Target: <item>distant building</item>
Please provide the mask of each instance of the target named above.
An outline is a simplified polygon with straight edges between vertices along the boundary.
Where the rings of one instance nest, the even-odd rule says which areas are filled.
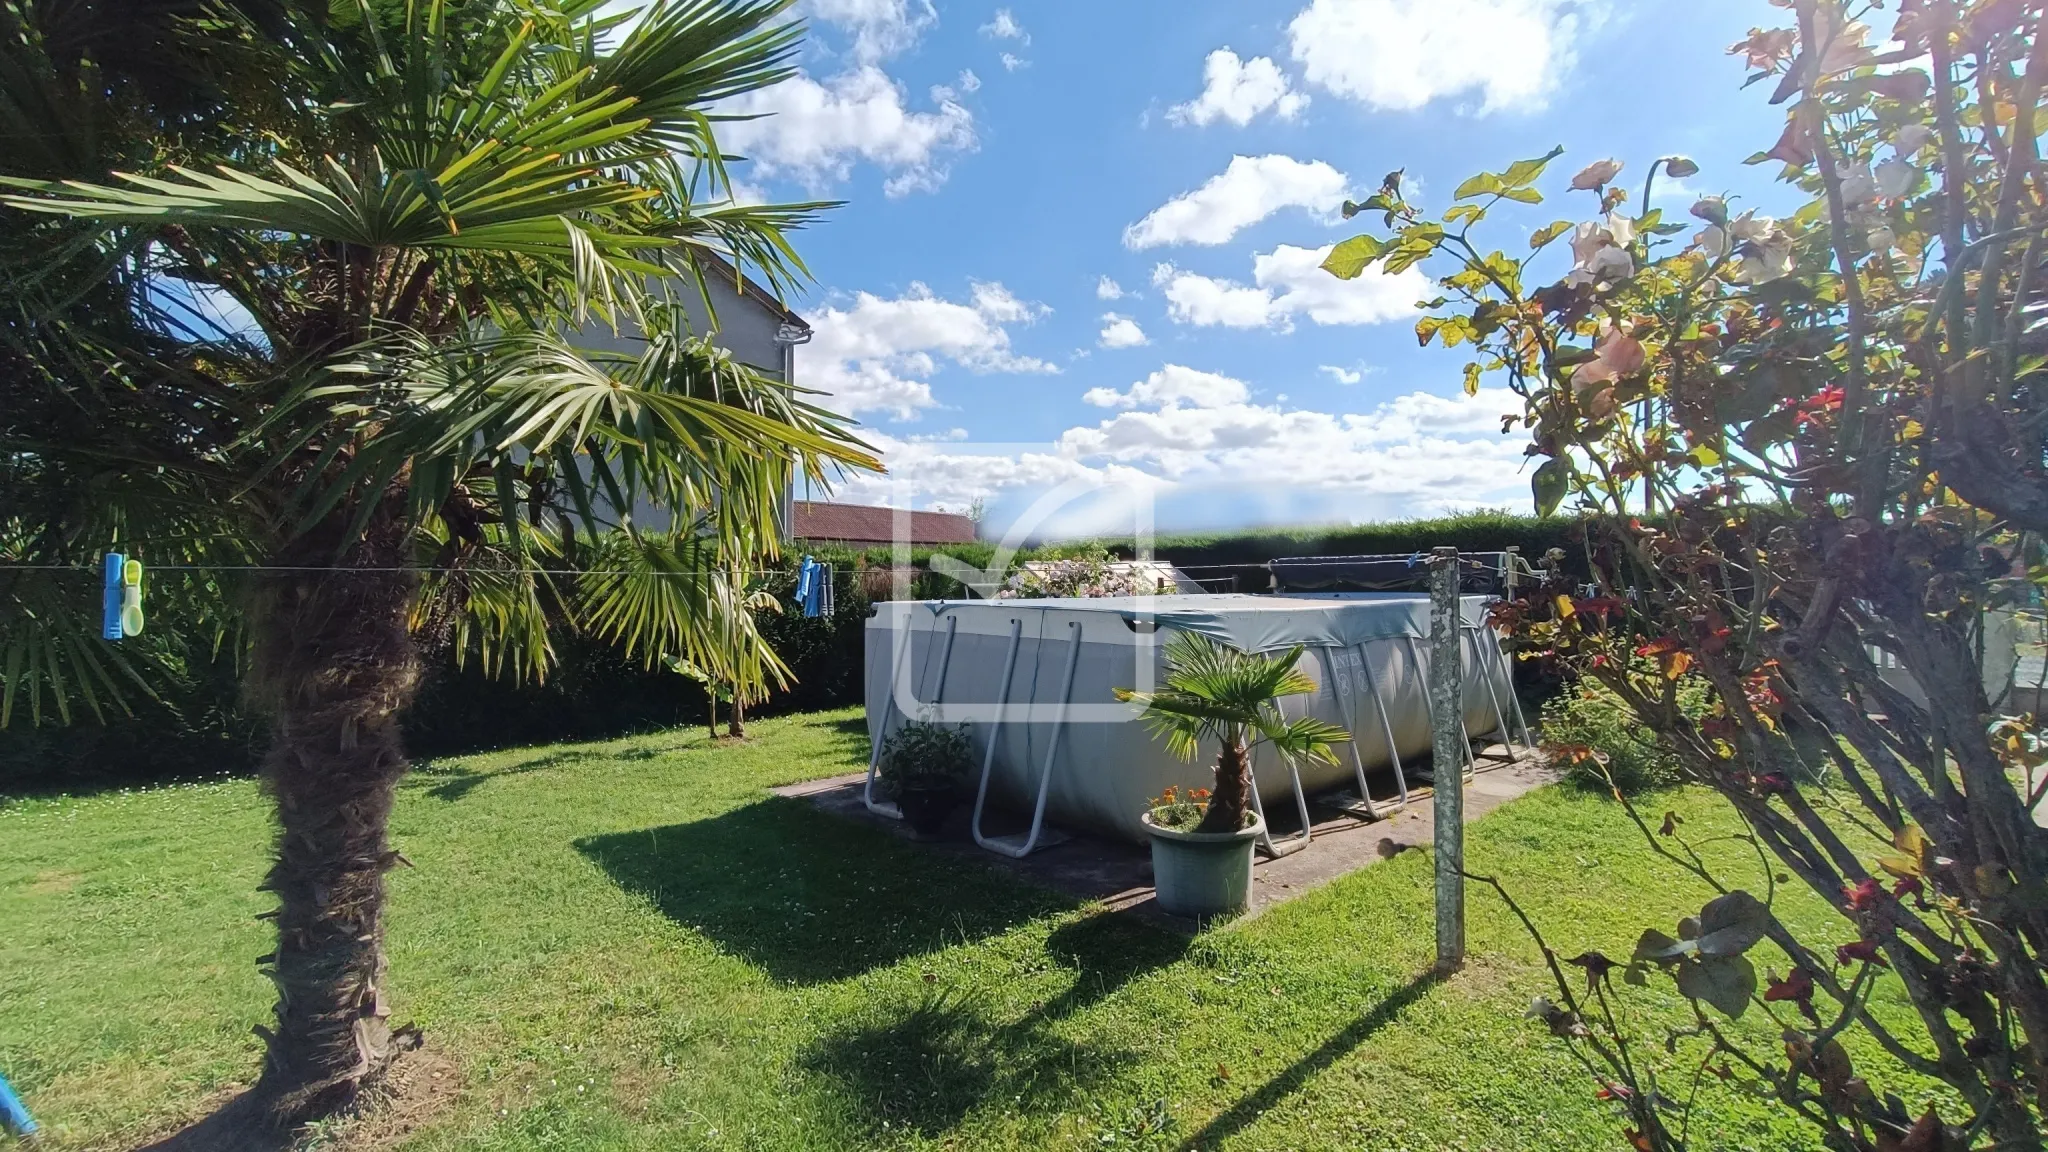
[[[791,537],[798,540],[862,547],[885,546],[898,542],[898,517],[907,517],[907,544],[919,546],[973,543],[977,538],[977,524],[973,519],[961,514],[923,511],[904,511],[888,507],[794,500]]]

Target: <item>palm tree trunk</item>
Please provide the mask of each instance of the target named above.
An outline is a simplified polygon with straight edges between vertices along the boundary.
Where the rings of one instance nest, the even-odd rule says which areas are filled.
[[[251,681],[274,717],[273,742],[262,766],[263,784],[277,803],[279,827],[274,862],[264,886],[278,895],[278,948],[267,961],[279,994],[264,1071],[250,1097],[272,1128],[287,1128],[352,1105],[364,1085],[382,1072],[393,1052],[384,985],[384,875],[399,859],[386,838],[397,782],[408,767],[397,721],[419,680],[418,658],[407,624],[416,580],[403,571],[402,529],[381,517],[340,563],[367,571],[291,573],[262,589]],[[293,550],[296,564],[334,564],[335,551],[309,543]]]
[[[1215,787],[1201,823],[1195,829],[1199,832],[1237,832],[1243,827],[1252,785],[1249,757],[1243,743],[1227,737],[1222,743],[1216,767]]]
[[[736,690],[733,699],[727,731],[727,737],[736,739],[744,737],[744,704],[743,699]]]

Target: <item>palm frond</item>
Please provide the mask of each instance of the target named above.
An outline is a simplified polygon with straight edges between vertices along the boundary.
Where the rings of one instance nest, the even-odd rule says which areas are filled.
[[[1143,705],[1143,718],[1177,757],[1191,759],[1200,740],[1210,738],[1230,742],[1264,738],[1286,754],[1313,759],[1331,759],[1333,743],[1350,738],[1342,728],[1309,718],[1286,722],[1273,701],[1281,697],[1314,692],[1317,685],[1297,668],[1305,648],[1301,645],[1277,654],[1247,653],[1233,649],[1203,634],[1183,631],[1169,639],[1163,650],[1166,668],[1162,689],[1149,693],[1115,689],[1117,700]]]
[[[715,586],[715,542],[688,532],[669,536],[650,533],[634,536],[616,532],[599,540],[590,557],[591,573],[581,578],[577,596],[578,624],[620,646],[629,657],[638,656],[651,668],[665,657],[678,657],[702,666],[717,666],[712,621],[719,591]]]

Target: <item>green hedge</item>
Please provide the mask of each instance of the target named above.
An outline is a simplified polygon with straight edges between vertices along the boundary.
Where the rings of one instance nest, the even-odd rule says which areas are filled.
[[[1160,535],[1153,540],[1152,553],[1200,576],[1204,568],[1258,565],[1283,557],[1389,554],[1409,554],[1448,544],[1469,552],[1496,551],[1515,545],[1533,563],[1552,547],[1565,550],[1569,565],[1580,566],[1583,536],[1580,521],[1566,517],[1538,517],[1499,510],[1481,510],[1454,516],[1372,524],[1283,527],[1244,532]],[[839,544],[801,545],[794,550],[849,569],[861,564],[885,568],[895,563],[894,547],[850,548]],[[1019,562],[1061,554],[1079,547],[1101,547],[1126,558],[1137,554],[1131,538],[1101,537],[1030,545],[1016,554]],[[969,544],[918,547],[909,551],[912,565],[928,572],[931,555],[942,552],[979,568],[992,563],[996,546],[984,540]]]
[[[1515,545],[1533,563],[1552,547],[1563,548],[1569,555],[1579,550],[1579,521],[1562,517],[1537,518],[1500,511],[1478,511],[1457,516],[1363,525],[1284,528],[1246,533],[1166,535],[1155,540],[1154,555],[1185,567],[1258,564],[1288,556],[1320,556],[1410,554],[1439,546],[1454,546],[1467,552],[1496,551]]]

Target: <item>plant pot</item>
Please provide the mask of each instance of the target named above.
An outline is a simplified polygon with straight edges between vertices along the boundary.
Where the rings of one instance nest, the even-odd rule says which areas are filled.
[[[899,794],[897,804],[905,820],[918,835],[928,837],[937,835],[958,802],[957,794],[950,789],[904,789]]]
[[[1156,825],[1148,811],[1140,818],[1151,838],[1156,897],[1159,907],[1173,915],[1204,918],[1240,913],[1249,907],[1252,888],[1252,864],[1254,844],[1264,830],[1263,820],[1253,813],[1251,824],[1236,832],[1214,833],[1175,830]]]

